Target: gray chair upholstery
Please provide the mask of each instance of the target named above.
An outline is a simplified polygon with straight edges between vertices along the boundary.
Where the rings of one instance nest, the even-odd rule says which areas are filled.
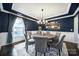
[[[59,38],[61,33],[56,33],[56,34],[55,38],[50,38],[52,39],[48,40],[48,43],[53,44],[52,43],[54,44],[58,42],[59,42]],[[48,47],[50,51],[50,45],[48,44]]]
[[[55,37],[53,42],[55,43],[59,42],[59,38],[61,33],[56,33],[56,37]]]
[[[35,43],[34,39],[32,42],[31,40],[27,38],[27,34],[24,34],[26,41],[25,39],[25,43],[26,51],[28,51],[28,45],[34,44]]]
[[[44,57],[47,50],[47,38],[41,37],[34,37],[35,41],[35,46],[36,54],[34,55],[37,55],[37,52],[44,53]]]
[[[48,43],[49,46],[50,44],[50,46],[55,48],[59,50],[59,55],[61,55],[62,48],[63,44],[63,41],[65,37],[65,36],[64,34],[61,38],[61,40],[57,43],[56,44],[52,43],[53,44]]]
[[[47,41],[51,43],[55,43],[59,42],[59,38],[61,33],[56,33],[56,34],[55,38],[51,38],[51,39]]]

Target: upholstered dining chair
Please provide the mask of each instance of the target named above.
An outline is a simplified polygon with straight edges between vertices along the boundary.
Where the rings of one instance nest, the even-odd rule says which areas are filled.
[[[60,41],[56,43],[49,43],[47,44],[51,46],[49,47],[52,47],[58,49],[59,53],[59,55],[61,55],[63,43],[63,41],[65,37],[65,35],[62,36]]]
[[[54,44],[58,42],[59,42],[60,34],[62,33],[56,33],[55,37],[50,39],[49,41],[48,39],[48,43],[52,44],[53,43]],[[49,51],[50,49],[50,45],[48,45]]]
[[[25,47],[27,52],[28,50],[28,45],[34,44],[36,42],[32,39],[29,39],[27,38],[27,34],[24,34],[25,38]]]
[[[50,39],[49,41],[48,39],[48,42],[52,43],[56,43],[59,42],[59,38],[61,33],[56,33],[55,37]]]
[[[35,51],[36,51],[35,55],[37,56],[37,52],[42,53],[44,53],[44,57],[47,50],[47,38],[41,37],[34,37],[35,41]]]
[[[54,43],[55,43],[59,42],[59,38],[61,33],[56,33],[56,34],[55,38],[51,41]]]

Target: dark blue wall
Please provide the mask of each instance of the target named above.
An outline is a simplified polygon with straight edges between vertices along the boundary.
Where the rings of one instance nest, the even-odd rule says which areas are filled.
[[[26,19],[23,19],[25,23],[26,29],[26,30],[31,31],[33,31],[38,30],[38,26],[37,22]]]
[[[68,32],[73,32],[74,30],[74,17],[67,17],[69,18],[65,18],[54,20],[50,21],[52,22],[55,21],[59,23],[60,23],[60,30],[55,30],[58,31],[63,31]],[[56,31],[52,29],[47,29],[47,30],[51,30]],[[71,30],[72,28],[72,31]]]
[[[12,16],[12,14],[8,14],[0,11],[0,32],[8,32],[9,22],[11,18],[12,20],[14,19],[10,16]],[[38,30],[38,26],[37,22],[25,19],[24,19],[26,23],[26,27],[28,31],[37,30]],[[16,17],[17,17],[17,16],[16,15]]]
[[[0,32],[8,32],[8,31],[10,20],[14,20],[15,17],[18,17],[11,14],[5,13],[0,11]]]
[[[8,32],[9,19],[9,14],[5,13],[0,11],[0,32]]]

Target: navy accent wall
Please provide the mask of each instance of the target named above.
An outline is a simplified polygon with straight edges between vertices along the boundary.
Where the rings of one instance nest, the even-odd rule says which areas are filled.
[[[12,7],[12,3],[2,3],[4,11],[5,10],[6,10],[10,11]]]
[[[12,17],[11,16],[13,15],[5,13],[0,11],[0,32],[8,32],[9,22]],[[38,30],[38,26],[37,22],[25,19],[26,25],[27,30],[30,31],[34,30]],[[17,17],[17,16],[16,15],[16,17]]]
[[[9,24],[10,20],[14,20],[14,16],[13,18],[14,15],[6,13],[0,11],[0,32],[8,32]],[[16,15],[15,17],[17,17]]]
[[[79,6],[79,3],[72,3],[71,5],[68,13],[71,14],[73,14]]]
[[[0,32],[8,32],[9,19],[9,14],[5,13],[0,11]]]
[[[38,30],[38,26],[37,22],[26,19],[23,19],[25,24],[25,29],[28,31],[33,31]]]
[[[46,29],[48,30],[59,31],[72,32],[74,31],[74,18],[72,17],[67,17],[69,18],[65,18],[54,20],[50,21],[52,22],[55,21],[59,23],[60,23],[60,30]]]

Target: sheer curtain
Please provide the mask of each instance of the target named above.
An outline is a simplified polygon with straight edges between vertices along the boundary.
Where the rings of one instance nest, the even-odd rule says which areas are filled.
[[[8,32],[8,36],[7,43],[12,43],[12,29],[16,19],[16,16],[12,15],[10,15],[9,18],[9,25]]]
[[[9,22],[8,35],[7,40],[7,44],[10,43],[12,43],[12,28],[16,19],[16,16],[10,14],[9,17]],[[6,48],[6,52],[7,50],[6,55],[10,55],[8,56],[12,55],[13,46],[12,45],[8,45]]]

